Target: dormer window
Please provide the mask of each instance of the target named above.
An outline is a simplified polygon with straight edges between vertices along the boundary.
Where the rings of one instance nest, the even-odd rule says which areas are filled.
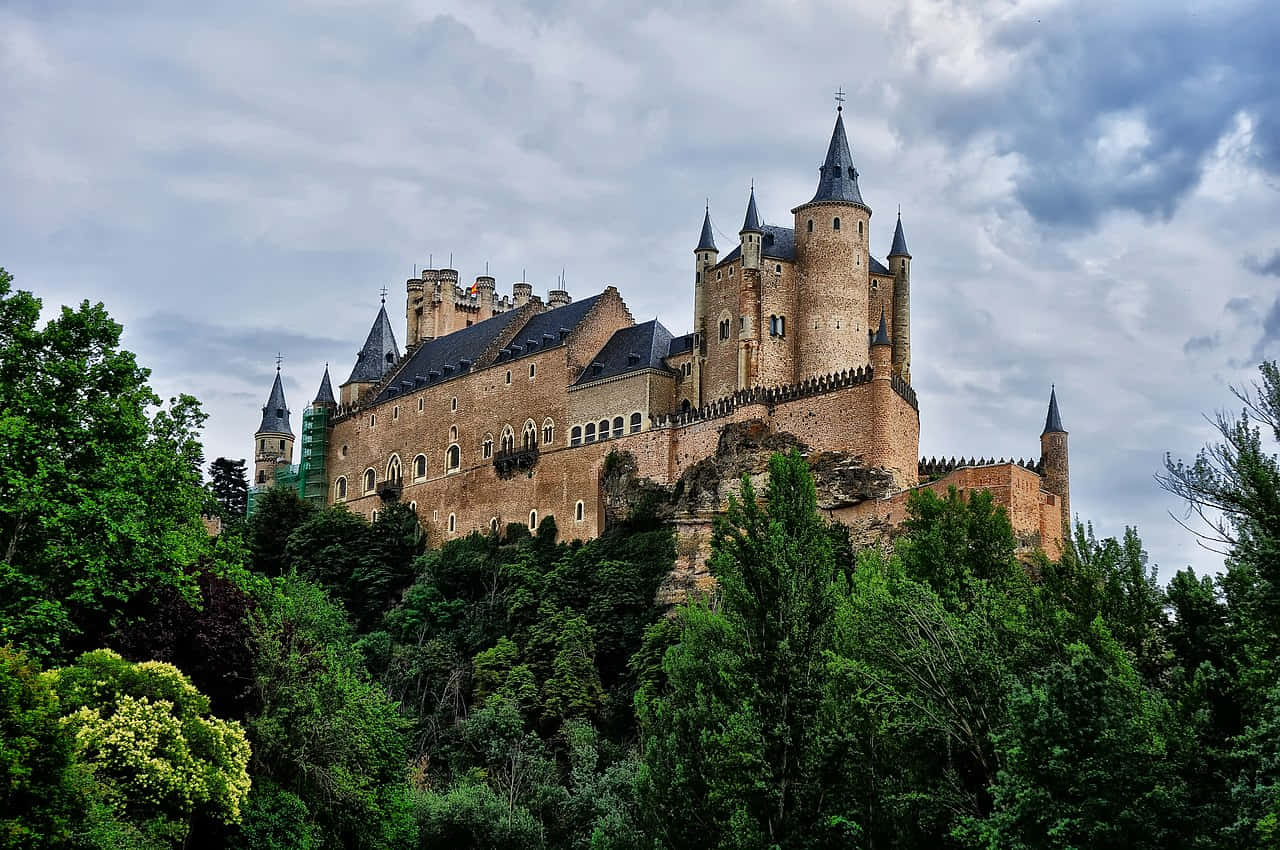
[[[604,366],[601,362],[592,362],[592,369],[593,375],[598,375],[602,374]]]
[[[628,365],[631,366],[637,365],[640,361],[639,355],[635,353],[628,353]]]

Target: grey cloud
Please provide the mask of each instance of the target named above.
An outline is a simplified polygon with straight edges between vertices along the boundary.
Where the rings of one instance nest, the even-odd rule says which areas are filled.
[[[1262,320],[1262,335],[1254,346],[1252,356],[1255,361],[1260,361],[1268,357],[1275,357],[1280,351],[1280,297],[1277,297],[1268,310]]]
[[[1261,275],[1280,277],[1280,250],[1277,250],[1270,258],[1264,261],[1255,256],[1248,256],[1242,262],[1243,267],[1248,270]]]
[[[1184,354],[1191,355],[1196,355],[1212,351],[1218,347],[1219,343],[1218,335],[1214,334],[1194,337],[1188,339],[1183,347]]]

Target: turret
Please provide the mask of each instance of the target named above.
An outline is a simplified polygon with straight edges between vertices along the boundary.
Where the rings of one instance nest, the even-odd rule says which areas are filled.
[[[362,394],[377,385],[398,362],[400,358],[393,330],[385,309],[385,300],[376,317],[364,344],[358,354],[351,375],[340,387],[341,402],[345,405],[357,402]]]
[[[900,211],[899,211],[891,249],[888,256],[890,270],[894,277],[893,302],[893,355],[892,362],[894,374],[910,383],[910,264],[911,256],[907,248]]]
[[[869,357],[873,370],[873,380],[889,380],[892,376],[891,362],[893,345],[888,333],[885,313],[882,308],[878,329],[871,338],[869,349]]]
[[[553,289],[548,291],[548,304],[551,309],[569,305],[572,301],[571,297],[568,291],[564,289]]]
[[[312,407],[325,408],[331,410],[337,406],[337,402],[332,387],[329,373],[328,364],[326,363],[321,383],[315,397],[312,402]]]
[[[289,420],[289,410],[285,401],[279,365],[267,402],[262,409],[262,421],[254,436],[255,444],[254,457],[255,461],[254,486],[274,486],[277,464],[291,464],[294,437]]]
[[[422,326],[424,311],[425,289],[431,270],[423,270],[421,277],[411,278],[406,281],[406,347],[412,347],[422,340]]]
[[[513,302],[515,307],[520,307],[526,304],[531,300],[533,288],[531,284],[524,281],[513,283]]]
[[[868,364],[867,324],[870,285],[868,235],[871,210],[862,199],[842,119],[838,113],[825,160],[820,169],[820,181],[811,201],[794,208],[797,265],[796,382]]]
[[[700,239],[695,250],[695,290],[694,307],[695,313],[693,326],[695,335],[701,340],[704,333],[705,314],[704,291],[709,272],[717,262],[718,250],[714,240],[712,225],[709,216],[709,204],[705,210]]]
[[[760,268],[763,232],[754,194],[754,187],[752,186],[743,226],[740,231],[741,251],[744,269],[756,269]]]
[[[1044,429],[1041,435],[1041,456],[1042,478],[1044,489],[1058,497],[1061,503],[1063,523],[1069,531],[1071,520],[1070,505],[1068,449],[1068,434],[1063,427],[1056,397],[1056,388],[1052,387]]]
[[[489,318],[492,314],[496,287],[496,280],[488,275],[477,276],[473,286],[481,311],[481,319]]]

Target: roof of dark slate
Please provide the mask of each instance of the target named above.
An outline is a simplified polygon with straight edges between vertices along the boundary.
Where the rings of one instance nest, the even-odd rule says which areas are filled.
[[[401,382],[385,387],[374,402],[380,402],[413,389],[435,384],[468,372],[491,342],[508,328],[519,314],[512,310],[438,338],[423,342],[413,353],[398,372]],[[409,381],[413,386],[404,388],[403,381]]]
[[[899,212],[891,249],[887,257],[902,256],[910,257],[905,240],[900,212]]]
[[[1056,388],[1051,387],[1051,394],[1043,433],[1060,432],[1065,433],[1062,423],[1056,397]]]
[[[672,338],[669,350],[669,355],[674,355],[683,353],[692,350],[695,336],[693,332],[684,335]]]
[[[359,354],[352,372],[346,383],[357,382],[376,382],[381,380],[399,359],[399,353],[392,327],[386,312],[384,304],[380,309],[366,340]]]
[[[328,367],[326,364],[321,383],[316,396],[311,404],[337,404],[332,388]]]
[[[263,409],[263,415],[261,423],[256,433],[276,433],[293,435],[289,420],[289,410],[285,401],[280,372],[278,367],[274,383],[267,402]]]
[[[661,323],[655,319],[647,322],[618,330],[597,354],[592,362],[574,384],[581,385],[645,369],[657,369],[671,372],[664,364],[663,359],[670,354],[673,336]]]
[[[603,293],[570,304],[537,314],[530,318],[515,336],[509,345],[499,355],[499,360],[517,359],[526,355],[561,345],[568,333],[577,327],[596,303],[603,297]]]
[[[752,187],[743,226],[740,232],[762,232],[761,224],[754,193],[754,188]]]
[[[873,256],[869,256],[869,268],[872,273],[885,274],[891,274],[890,270]]]
[[[709,216],[709,207],[707,207],[704,216],[700,239],[698,245],[695,249],[695,252],[707,250],[714,251],[718,250],[714,240],[713,231]]]
[[[835,125],[824,164],[820,167],[820,179],[814,198],[808,203],[831,202],[850,202],[866,206],[860,193],[857,181],[857,172],[853,164],[842,119],[842,113],[838,113]]]
[[[763,234],[762,241],[762,256],[766,258],[794,261],[796,256],[794,229],[770,225],[762,225],[759,229]],[[716,264],[721,265],[734,261],[741,256],[741,245],[740,243]]]
[[[871,345],[890,345],[891,343],[887,330],[885,310],[882,308],[879,325]]]

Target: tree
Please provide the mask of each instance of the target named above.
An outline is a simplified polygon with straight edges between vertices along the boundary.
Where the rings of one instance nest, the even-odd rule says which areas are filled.
[[[209,715],[209,702],[175,666],[160,662],[132,664],[108,649],[82,654],[75,664],[43,674],[58,697],[65,725],[74,737],[77,756],[89,769],[118,818],[139,827],[144,834],[181,846],[186,840],[193,818],[204,817],[226,824],[238,824],[249,789],[249,745],[239,724]]]
[[[187,594],[193,591],[186,569],[210,551],[210,544],[201,519],[211,503],[200,481],[201,449],[198,435],[205,418],[196,400],[183,395],[164,408],[147,384],[148,371],[137,366],[134,355],[119,348],[121,330],[101,304],[65,308],[42,327],[37,327],[41,303],[30,293],[12,290],[12,278],[0,268],[0,633],[38,658],[69,659],[79,650],[95,647],[120,619],[122,607],[142,588],[174,587]]]
[[[317,509],[313,504],[300,498],[296,490],[290,488],[277,486],[266,491],[256,500],[254,514],[248,518],[246,542],[250,552],[252,568],[256,571],[270,577],[282,576],[287,570],[288,564],[286,553],[287,544],[292,533],[310,519]]]
[[[243,521],[247,510],[249,486],[245,459],[233,460],[220,456],[209,465],[209,487],[220,508],[220,514],[224,520],[237,523]]]

